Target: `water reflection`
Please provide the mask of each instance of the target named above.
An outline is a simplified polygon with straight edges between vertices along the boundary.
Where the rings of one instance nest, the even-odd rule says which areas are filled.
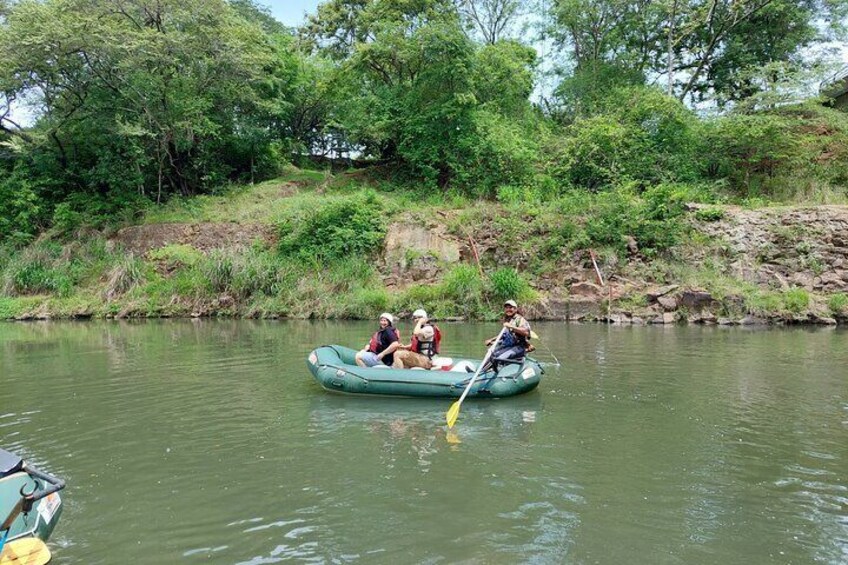
[[[528,441],[530,428],[535,422],[543,404],[541,394],[535,391],[525,395],[507,400],[489,399],[465,402],[458,425],[452,430],[447,429],[444,415],[452,400],[444,399],[380,398],[333,394],[316,395],[310,401],[309,433],[317,443],[333,443],[339,433],[350,432],[352,425],[367,431],[376,439],[385,467],[392,468],[397,462],[399,453],[404,460],[407,454],[414,453],[420,472],[428,472],[433,455],[446,448],[457,451],[465,441],[495,433],[500,437]]]

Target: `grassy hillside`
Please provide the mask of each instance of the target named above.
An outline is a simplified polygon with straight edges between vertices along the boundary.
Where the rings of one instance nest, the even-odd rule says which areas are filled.
[[[370,318],[382,311],[404,312],[423,306],[439,317],[494,318],[503,299],[514,296],[540,315],[568,317],[551,310],[550,304],[580,299],[595,305],[588,318],[623,313],[630,317],[651,316],[648,289],[669,284],[712,293],[714,315],[802,316],[813,310],[819,316],[842,315],[848,302],[843,292],[809,292],[796,285],[777,287],[747,282],[734,274],[725,244],[706,227],[725,220],[731,209],[718,203],[716,196],[688,185],[662,184],[641,193],[625,187],[602,193],[572,192],[547,202],[504,198],[499,202],[472,200],[457,194],[397,187],[374,172],[353,171],[336,175],[292,168],[279,178],[256,185],[235,186],[222,194],[172,200],[162,207],[151,207],[132,225],[43,236],[25,249],[0,251],[0,318],[210,316]],[[459,259],[441,257],[436,251],[411,245],[390,256],[385,249],[387,236],[403,239],[416,228],[435,233],[458,250]],[[587,250],[593,249],[606,287],[600,288]],[[671,320],[684,320],[690,312],[675,308]]]

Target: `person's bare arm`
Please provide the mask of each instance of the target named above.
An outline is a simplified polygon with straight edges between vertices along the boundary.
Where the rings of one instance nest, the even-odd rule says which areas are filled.
[[[529,328],[516,325],[507,322],[503,325],[514,333],[526,338],[530,336],[530,330]]]
[[[395,341],[390,344],[387,348],[377,355],[378,359],[382,360],[385,356],[390,354],[397,350],[401,345],[399,341]]]

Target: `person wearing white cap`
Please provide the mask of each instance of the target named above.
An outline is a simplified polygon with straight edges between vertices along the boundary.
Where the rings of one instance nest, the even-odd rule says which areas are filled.
[[[504,333],[492,354],[489,362],[484,369],[488,370],[492,365],[496,370],[499,362],[522,358],[526,355],[531,335],[530,323],[518,313],[517,303],[513,300],[506,300],[504,306],[503,327],[508,330]],[[497,338],[497,336],[486,341],[486,345],[491,346]]]
[[[371,339],[364,349],[358,352],[355,357],[355,361],[359,367],[370,367],[386,365],[391,366],[394,361],[393,354],[400,344],[400,338],[399,333],[393,325],[394,320],[392,315],[388,313],[384,313],[379,316],[380,329],[372,335]]]
[[[438,327],[430,322],[426,311],[422,309],[417,309],[412,316],[416,323],[411,340],[410,345],[400,345],[394,355],[394,368],[410,368],[419,367],[425,369],[432,369],[432,359],[439,351],[441,339],[441,333]]]

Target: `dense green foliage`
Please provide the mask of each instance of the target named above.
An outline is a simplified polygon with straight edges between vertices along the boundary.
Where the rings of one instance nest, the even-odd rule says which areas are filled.
[[[381,186],[402,186],[415,198],[444,194],[498,200],[507,205],[585,200],[586,218],[560,224],[548,249],[600,245],[619,247],[631,236],[646,250],[663,251],[678,241],[679,194],[704,200],[844,202],[848,175],[848,116],[814,102],[786,105],[784,78],[815,66],[807,48],[843,35],[844,2],[767,0],[630,4],[609,0],[555,0],[541,21],[546,35],[572,65],[562,68],[553,89],[533,95],[542,74],[539,57],[528,38],[515,39],[521,3],[436,0],[325,0],[299,31],[287,29],[251,0],[24,0],[0,6],[0,241],[21,246],[49,228],[54,235],[135,221],[153,206],[224,193],[230,184],[274,178],[290,161],[305,162],[313,156],[374,163],[373,177],[392,179]],[[382,244],[379,198],[329,198],[321,205],[280,220],[280,250],[284,255],[328,259],[367,255]],[[48,262],[23,270],[11,285],[23,292],[52,285]],[[707,119],[686,106],[697,100],[724,111]],[[19,124],[24,101],[31,103],[32,125]],[[227,279],[227,259],[219,258],[220,281]],[[128,282],[143,277],[127,264]]]
[[[717,297],[743,296],[726,302],[727,315],[803,315],[823,300],[799,288],[769,290],[731,281],[717,259],[691,269],[673,257],[697,238],[690,220],[721,221],[726,201],[754,205],[775,201],[844,202],[848,199],[848,115],[811,100],[798,104],[799,78],[817,68],[805,48],[840,36],[844,2],[760,0],[626,4],[615,0],[555,0],[542,24],[570,65],[558,69],[556,84],[538,89],[545,66],[527,38],[515,39],[521,3],[438,0],[327,0],[298,32],[284,27],[250,0],[25,0],[0,3],[0,236],[0,316],[91,316],[223,315],[368,318],[383,311],[408,312],[423,306],[436,317],[495,318],[505,298],[531,304],[544,298],[552,280],[564,289],[563,262],[586,261],[592,248],[605,270],[627,260],[650,281],[706,287]],[[402,213],[425,219],[439,215],[457,240],[487,239],[488,253],[479,262],[431,263],[436,278],[409,284],[404,273],[386,273],[380,254],[389,225]],[[196,248],[188,244],[167,244],[136,256],[107,241],[104,232],[139,221],[262,224],[253,243]],[[370,164],[371,168],[342,175],[289,168],[291,162],[308,166],[315,156],[332,166]],[[826,299],[833,316],[845,315],[848,298],[838,293]],[[23,102],[32,103],[32,124],[18,123]],[[711,204],[688,216],[684,203]],[[722,111],[709,117],[695,111],[701,106]]]
[[[592,110],[593,93],[613,87],[642,83],[649,77],[660,78],[668,93],[680,99],[709,100],[723,106],[735,103],[775,86],[775,62],[780,62],[785,69],[802,69],[815,65],[817,60],[802,55],[802,49],[842,36],[848,4],[826,0],[720,0],[705,2],[694,0],[630,3],[617,0],[554,0],[551,7],[552,21],[545,22],[548,32],[575,67],[558,92],[564,107],[574,110]]]
[[[373,191],[364,195],[329,199],[318,207],[305,210],[297,210],[280,221],[280,238],[279,249],[282,254],[299,256],[301,260],[333,261],[354,256],[372,256],[380,251],[385,233],[385,223],[382,217],[383,211],[379,201]]]

